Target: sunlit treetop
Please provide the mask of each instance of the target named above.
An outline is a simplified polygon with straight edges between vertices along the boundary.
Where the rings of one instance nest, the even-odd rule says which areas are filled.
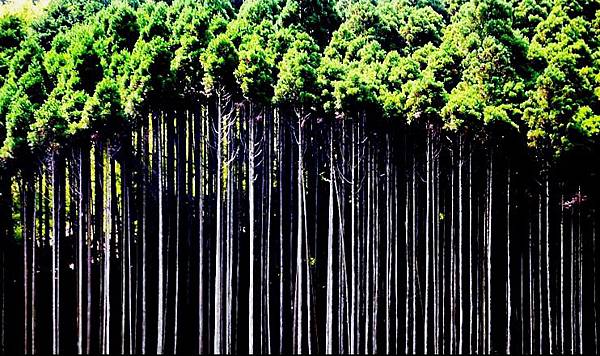
[[[297,32],[292,43],[284,55],[278,66],[279,72],[276,86],[274,92],[274,102],[278,104],[294,108],[299,112],[314,109],[319,98],[319,93],[317,81],[317,73],[320,61],[320,55],[318,46],[310,35],[304,32]]]
[[[127,130],[154,111],[196,109],[214,100],[230,100],[235,104],[250,103],[291,113],[300,118],[352,118],[360,115],[368,120],[440,129],[453,134],[467,132],[490,135],[499,127],[521,137],[536,151],[558,156],[567,151],[596,144],[600,134],[600,5],[594,0],[307,0],[251,0],[240,2],[224,0],[114,0],[51,0],[48,4],[0,5],[0,129],[1,157],[9,158],[33,152],[46,152],[68,145],[72,137],[104,137],[118,130]]]

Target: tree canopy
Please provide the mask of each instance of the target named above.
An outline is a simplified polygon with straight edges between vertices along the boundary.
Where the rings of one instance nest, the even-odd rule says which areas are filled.
[[[54,0],[41,10],[0,11],[0,135],[3,159],[13,159],[34,149],[59,148],[68,143],[70,136],[114,131],[115,125],[126,131],[143,112],[181,105],[193,105],[222,90],[239,100],[247,100],[262,105],[284,106],[331,117],[350,117],[363,113],[371,120],[387,120],[403,125],[432,125],[448,132],[471,131],[490,135],[496,125],[506,125],[537,151],[556,156],[575,148],[596,147],[600,134],[600,8],[595,1],[526,0],[412,1],[399,0],[311,1],[251,0],[239,5],[228,1],[108,1]]]

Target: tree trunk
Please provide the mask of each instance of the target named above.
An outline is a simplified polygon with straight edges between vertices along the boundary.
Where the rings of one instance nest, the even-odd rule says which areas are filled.
[[[164,351],[165,325],[165,282],[164,271],[165,267],[164,258],[164,251],[165,229],[163,217],[164,217],[164,170],[163,161],[164,157],[163,153],[164,147],[164,118],[161,113],[158,117],[158,126],[156,129],[158,140],[157,145],[158,189],[158,293],[157,330],[157,348],[156,352],[161,355]]]
[[[326,329],[326,354],[333,354],[333,270],[333,231],[334,227],[333,198],[334,172],[333,163],[334,165],[333,152],[333,127],[330,128],[329,147],[329,195],[328,218],[329,216],[327,251],[327,284]]]
[[[249,344],[249,353],[251,354],[255,353],[254,344],[254,323],[255,325],[254,316],[255,303],[254,300],[254,284],[255,274],[254,270],[255,260],[255,229],[254,225],[255,219],[255,213],[254,209],[255,203],[254,191],[255,171],[255,153],[254,132],[255,120],[253,116],[251,103],[250,106],[250,112],[248,118],[248,175],[249,216],[249,286],[249,334],[248,338]]]

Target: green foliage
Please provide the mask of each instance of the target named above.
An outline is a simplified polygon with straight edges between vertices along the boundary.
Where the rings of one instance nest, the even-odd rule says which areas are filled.
[[[237,51],[228,33],[221,33],[211,40],[201,58],[202,64],[205,72],[204,81],[205,91],[209,93],[231,87],[235,83],[234,74],[237,64]]]
[[[25,94],[21,92],[18,92],[13,96],[6,115],[6,137],[3,145],[0,151],[0,157],[6,158],[7,157],[17,157],[22,154],[27,150],[27,138],[29,126],[33,120],[33,116],[36,109],[35,105],[33,104]]]
[[[137,11],[137,20],[140,33],[140,38],[145,41],[148,41],[156,37],[161,37],[165,39],[169,37],[171,32],[168,17],[169,8],[167,4],[163,2],[157,2],[149,1],[140,6]]]
[[[529,129],[528,136],[530,145],[539,149],[553,149],[553,154],[560,155],[562,151],[570,149],[578,136],[597,137],[599,108],[598,68],[594,53],[598,49],[597,34],[584,17],[585,13],[581,7],[559,3],[554,6],[547,18],[538,25],[532,40],[528,56],[534,65],[535,73],[528,91],[528,99],[523,105],[523,117]]]
[[[409,5],[408,1],[400,0],[381,1],[377,7],[374,14],[377,18],[376,23],[368,27],[372,28],[375,35],[384,48],[397,50],[407,54],[411,53],[417,48],[430,43],[437,45],[441,41],[442,33],[445,23],[441,10],[436,6],[435,8],[426,3],[415,5]]]
[[[63,32],[75,25],[83,22],[92,17],[106,5],[107,1],[103,0],[52,0],[44,11],[42,16],[35,20],[32,25],[33,30],[38,34],[41,43],[44,48],[49,49],[54,38],[58,33]]]
[[[63,111],[61,107],[61,104],[53,95],[34,113],[34,120],[30,127],[30,131],[28,134],[28,140],[31,146],[35,148],[42,148],[47,145],[56,146],[58,142],[63,141],[67,130],[67,125]]]
[[[248,99],[256,101],[262,104],[268,104],[273,96],[273,83],[275,79],[275,71],[274,54],[270,52],[267,46],[268,37],[267,40],[257,33],[254,33],[245,37],[241,45],[238,53],[239,59],[239,63],[235,73],[238,82],[244,96]]]
[[[173,24],[173,36],[172,40],[177,49],[175,50],[174,57],[171,63],[171,69],[175,76],[176,86],[181,96],[187,98],[198,98],[203,89],[202,81],[204,76],[204,70],[201,61],[201,56],[213,34],[209,31],[211,19],[210,10],[194,1],[180,1],[174,5],[172,16],[177,18]]]
[[[333,95],[335,99],[335,107],[337,111],[342,112],[353,113],[362,110],[379,112],[378,101],[378,95],[381,84],[380,78],[381,64],[384,54],[378,42],[374,42],[365,43],[357,52],[355,60],[347,62],[342,76],[333,83]]]
[[[27,95],[30,101],[36,104],[40,104],[45,99],[46,93],[46,73],[43,64],[43,51],[34,35],[24,40],[20,48],[15,54],[11,62],[8,77],[14,78],[18,87]]]
[[[405,109],[407,116],[408,123],[416,122],[431,123],[436,124],[443,106],[448,99],[443,83],[436,79],[430,72],[426,70],[420,78],[407,82],[403,89],[406,94],[406,103]]]
[[[318,46],[308,33],[300,32],[295,35],[295,39],[279,63],[278,66],[279,71],[277,83],[274,89],[274,101],[278,104],[290,106],[296,108],[315,108],[318,97],[317,72],[320,61],[320,55],[318,50]]]
[[[99,14],[99,23],[107,42],[111,45],[113,51],[117,51],[123,49],[132,50],[140,34],[139,25],[137,21],[137,16],[134,9],[126,3],[117,3],[108,7]]]
[[[369,120],[384,119],[399,125],[432,126],[452,132],[472,131],[484,136],[500,125],[523,137],[536,151],[559,156],[574,147],[597,144],[600,133],[600,3],[590,0],[336,0],[249,0],[240,5],[227,0],[121,1],[87,0],[55,0],[39,14],[0,14],[0,156],[17,158],[22,154],[60,149],[76,137],[104,137],[135,124],[136,120],[155,110],[195,110],[198,106],[225,96],[237,104],[246,101],[265,106],[273,105],[306,119],[317,114],[328,119],[363,115]]]
[[[170,68],[173,54],[169,44],[166,40],[161,37],[155,37],[148,42],[143,41],[138,41],[132,53],[128,68],[129,68],[129,75],[124,81],[124,87],[129,89],[126,95],[125,109],[127,113],[135,117],[142,115],[150,109],[155,109],[166,108],[175,94],[173,87],[174,81]]]
[[[300,31],[308,34],[320,46],[324,46],[328,41],[332,32],[338,25],[339,19],[332,0],[287,0],[280,14],[281,25],[285,27],[292,27]]]
[[[0,17],[0,85],[2,85],[9,71],[10,62],[14,54],[18,49],[22,41],[24,41],[26,37],[26,30],[27,32],[25,21],[19,16],[12,14],[2,14]]]
[[[237,18],[247,20],[249,23],[258,24],[264,20],[275,21],[281,11],[283,3],[283,0],[245,0],[241,6]]]
[[[111,79],[107,78],[99,82],[95,90],[94,95],[85,102],[85,106],[82,113],[82,119],[77,125],[77,130],[90,130],[95,133],[101,133],[108,130],[114,132],[126,127],[127,123],[125,114],[122,103],[120,87]],[[104,132],[106,135],[110,132]]]

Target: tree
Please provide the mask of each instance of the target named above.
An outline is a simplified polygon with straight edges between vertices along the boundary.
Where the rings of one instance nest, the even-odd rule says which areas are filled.
[[[529,99],[524,103],[523,118],[528,127],[528,137],[531,145],[542,150],[548,149],[558,156],[562,150],[568,151],[573,145],[571,137],[578,132],[585,134],[594,132],[595,121],[592,107],[587,108],[585,104],[597,101],[595,90],[595,78],[591,71],[585,69],[593,65],[590,37],[590,29],[586,28],[584,18],[580,16],[569,17],[569,8],[557,3],[551,11],[547,19],[540,23],[532,41],[528,55],[537,73],[533,78],[533,84],[528,93]]]
[[[308,267],[309,259],[307,248],[306,233],[303,226],[305,222],[305,198],[303,156],[304,143],[302,133],[303,127],[314,109],[318,97],[317,72],[320,61],[318,47],[312,38],[306,33],[300,32],[295,35],[295,39],[283,57],[278,66],[279,70],[278,79],[274,92],[274,102],[294,111],[297,122],[298,169],[297,176],[297,216],[296,267],[294,313],[294,352],[302,352],[304,340],[304,315],[302,311],[304,307],[303,285],[305,273],[302,271],[306,268],[306,279],[310,279]],[[310,298],[307,290],[308,346],[311,351],[311,325],[310,321],[312,310],[310,306]]]
[[[286,0],[280,15],[279,21],[283,27],[291,27],[306,33],[313,38],[316,43],[320,46],[324,46],[329,40],[329,35],[338,24],[338,17],[332,1],[328,0],[312,0],[306,1],[290,0]]]
[[[10,63],[13,56],[18,49],[20,45],[26,38],[26,31],[25,21],[20,17],[14,14],[6,14],[0,14],[0,75],[1,79],[0,84],[2,86],[9,73]]]
[[[103,0],[94,0],[90,1],[84,0],[55,0],[50,2],[48,6],[40,17],[35,20],[32,24],[32,28],[38,34],[41,44],[46,50],[50,48],[54,38],[58,34],[72,27],[73,25],[78,24],[91,17],[105,6],[106,2]]]
[[[223,187],[229,187],[229,165],[227,155],[229,151],[229,135],[233,121],[231,113],[233,101],[235,79],[234,74],[238,61],[237,50],[229,36],[229,32],[217,33],[209,44],[201,58],[205,74],[203,81],[205,86],[205,90],[208,95],[214,95],[217,114],[215,118],[216,122],[216,147],[217,165],[216,188],[216,239],[215,270],[214,320],[213,353],[227,352],[230,344],[230,333],[225,327],[223,312],[229,317],[228,308],[225,301],[224,294],[228,293],[230,287],[226,280],[225,274],[231,273],[229,261],[225,262],[227,258],[231,258],[229,249],[225,249],[225,241],[229,242],[229,236],[224,237],[223,231],[230,224],[224,224],[222,202],[229,197],[230,190],[225,188],[227,195],[223,196]],[[225,217],[230,218],[228,213]]]

